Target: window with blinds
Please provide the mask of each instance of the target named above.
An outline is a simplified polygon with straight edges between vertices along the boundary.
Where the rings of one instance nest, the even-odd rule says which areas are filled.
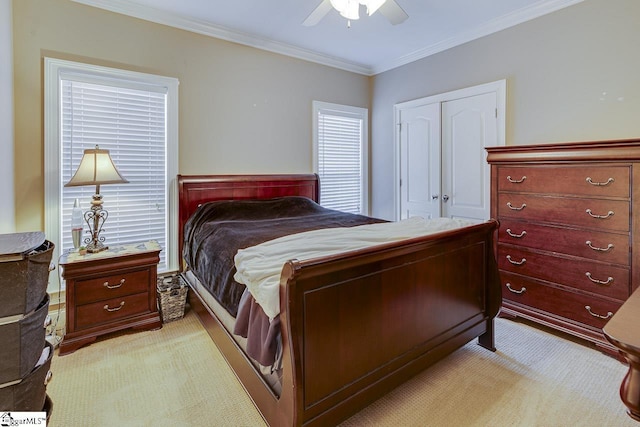
[[[325,207],[351,213],[362,214],[368,214],[367,197],[367,152],[366,148],[367,120],[367,110],[362,108],[318,102],[314,102],[314,148],[315,168],[320,178],[320,204]]]
[[[108,213],[101,235],[105,237],[105,245],[110,246],[156,240],[162,248],[159,271],[175,270],[176,264],[168,248],[172,247],[175,232],[169,219],[174,208],[170,189],[177,171],[177,142],[176,138],[177,106],[170,105],[177,100],[177,80],[117,70],[92,67],[86,69],[80,64],[52,60],[56,66],[51,69],[58,90],[49,89],[48,95],[57,99],[57,112],[45,112],[58,126],[58,137],[45,138],[50,152],[57,154],[55,161],[48,159],[48,175],[56,176],[57,182],[44,192],[58,207],[54,212],[58,217],[45,221],[52,227],[57,223],[58,250],[63,252],[72,249],[71,225],[72,209],[77,198],[83,211],[88,211],[96,186],[64,187],[76,171],[85,149],[98,147],[109,151],[115,165],[128,183],[100,185],[104,208]],[[82,239],[91,237],[86,232]],[[84,223],[85,232],[89,227]]]
[[[165,226],[167,215],[166,138],[166,119],[165,114],[166,94],[62,79],[61,83],[62,103],[61,185],[67,183],[76,171],[85,150],[97,146],[108,150],[117,168],[129,184],[103,185],[99,189],[104,201],[103,208],[109,212],[101,235],[106,237],[106,244],[127,244],[156,239],[162,248],[167,248],[167,231]],[[71,211],[75,199],[79,200],[82,211],[88,211],[95,186],[63,187],[61,201],[62,230],[71,230]],[[62,250],[73,248],[70,233],[62,233]],[[161,263],[165,262],[164,251],[161,255]]]

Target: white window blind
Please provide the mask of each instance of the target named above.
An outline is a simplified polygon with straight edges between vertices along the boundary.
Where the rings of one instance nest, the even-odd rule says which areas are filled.
[[[315,119],[315,143],[316,171],[320,178],[320,204],[325,207],[351,213],[364,214],[368,212],[366,204],[366,143],[366,109],[322,103],[314,103]]]
[[[61,184],[68,182],[76,171],[85,149],[94,148],[97,144],[102,149],[107,149],[120,173],[130,183],[113,185],[103,185],[99,188],[104,200],[103,208],[109,212],[101,235],[106,238],[105,244],[124,244],[156,239],[164,249],[167,243],[166,219],[167,206],[166,157],[166,94],[162,93],[68,80],[63,78],[61,82],[62,124]],[[95,192],[94,186],[67,187],[62,186],[62,230],[70,230],[71,211],[75,199],[79,199],[83,211],[89,210],[91,197]],[[63,233],[63,250],[73,248],[70,233]],[[165,263],[163,251],[160,262]]]

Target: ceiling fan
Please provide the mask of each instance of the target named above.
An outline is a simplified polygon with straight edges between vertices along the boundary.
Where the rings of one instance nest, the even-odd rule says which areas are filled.
[[[320,4],[310,14],[303,23],[304,26],[315,26],[324,16],[330,12],[332,8],[336,10],[350,22],[350,21],[359,19],[359,10],[361,5],[366,6],[369,17],[378,10],[383,15],[394,25],[400,24],[408,18],[407,14],[395,0],[322,0]]]

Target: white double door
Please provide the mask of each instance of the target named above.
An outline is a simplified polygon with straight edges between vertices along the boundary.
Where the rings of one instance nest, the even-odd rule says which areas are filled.
[[[500,140],[499,121],[499,90],[485,93],[442,101],[421,103],[420,100],[396,105],[396,116],[399,126],[399,218],[403,219],[413,216],[462,218],[480,221],[490,218],[490,168],[486,161],[485,147],[505,144]]]

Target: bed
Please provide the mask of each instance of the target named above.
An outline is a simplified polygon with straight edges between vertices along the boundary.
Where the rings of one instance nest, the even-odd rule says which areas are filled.
[[[183,261],[181,274],[190,285],[189,303],[267,423],[274,426],[336,425],[413,376],[475,338],[481,346],[494,351],[494,318],[500,309],[501,294],[494,254],[494,237],[498,222],[491,221],[437,233],[306,260],[289,259],[282,267],[279,283],[279,370],[266,372],[263,366],[247,355],[246,342],[233,333],[234,318]],[[270,200],[297,195],[317,202],[319,191],[318,176],[309,175],[178,175],[180,260],[191,255],[183,252],[185,231],[189,234],[189,220],[206,203],[227,200]]]

